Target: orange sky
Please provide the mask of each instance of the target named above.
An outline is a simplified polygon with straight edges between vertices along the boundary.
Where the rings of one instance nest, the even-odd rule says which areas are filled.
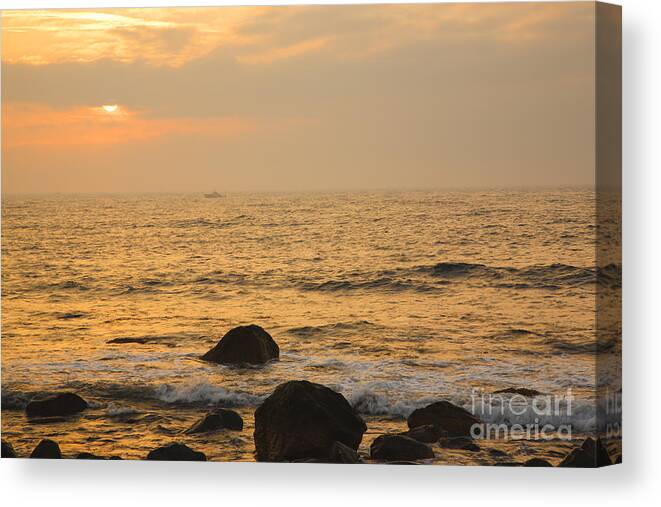
[[[4,11],[2,22],[2,156],[3,192],[86,191],[196,191],[201,189],[252,190],[574,184],[590,183],[593,173],[594,10],[592,2],[545,4],[475,4],[201,8],[19,11]]]

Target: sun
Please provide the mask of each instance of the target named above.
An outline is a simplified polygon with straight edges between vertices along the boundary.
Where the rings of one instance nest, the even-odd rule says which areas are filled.
[[[117,104],[112,104],[110,105],[103,105],[101,106],[103,110],[107,113],[114,113],[118,111],[119,107]]]

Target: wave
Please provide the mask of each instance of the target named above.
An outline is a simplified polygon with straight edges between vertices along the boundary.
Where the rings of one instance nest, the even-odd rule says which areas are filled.
[[[292,335],[302,338],[342,335],[353,334],[359,331],[369,331],[381,327],[366,320],[360,320],[351,322],[341,322],[316,326],[306,326],[290,328],[287,332]]]
[[[597,408],[592,400],[584,399],[573,399],[570,411],[565,407],[556,414],[550,413],[543,413],[544,404],[540,401],[538,405],[527,403],[521,407],[515,406],[513,411],[509,409],[509,402],[482,406],[478,401],[474,410],[471,401],[462,402],[455,399],[448,399],[453,403],[464,408],[486,423],[510,426],[517,425],[551,424],[556,428],[561,425],[571,425],[573,432],[589,432],[594,430],[597,422]],[[442,399],[438,397],[423,397],[403,399],[401,394],[392,396],[375,391],[368,387],[357,389],[346,395],[349,402],[358,413],[367,416],[383,416],[395,418],[407,418],[415,409],[420,408]]]
[[[226,406],[238,407],[243,406],[254,406],[258,404],[263,400],[264,396],[260,396],[238,391],[230,391],[222,387],[205,382],[198,382],[196,383],[179,385],[163,384],[156,387],[153,393],[155,398],[163,402],[170,404],[198,404],[215,405],[221,403]]]
[[[559,263],[544,265],[533,265],[521,268],[502,266],[491,266],[479,263],[453,262],[440,262],[435,264],[358,273],[354,272],[333,279],[317,281],[305,280],[297,284],[301,290],[324,292],[343,292],[375,290],[385,292],[404,292],[409,291],[425,293],[445,291],[449,285],[460,283],[492,288],[523,290],[529,289],[548,290],[559,290],[596,285],[614,287],[621,287],[621,266],[614,264],[600,268],[582,267]]]

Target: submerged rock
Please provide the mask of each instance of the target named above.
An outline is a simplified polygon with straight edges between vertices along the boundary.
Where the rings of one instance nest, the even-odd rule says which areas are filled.
[[[221,408],[219,408],[210,412],[185,431],[186,434],[202,433],[216,431],[223,429],[227,429],[241,431],[243,428],[243,421],[240,415],[234,411]]]
[[[367,428],[364,422],[342,395],[322,385],[304,381],[292,381],[279,385],[274,392],[255,410],[255,426],[254,437],[257,461],[291,461],[299,459],[313,458],[327,460],[333,444],[337,441],[352,449],[357,449]]]
[[[432,443],[436,442],[440,439],[441,435],[441,430],[437,427],[433,425],[424,425],[422,426],[414,427],[408,431],[400,434],[407,436],[416,440],[420,442],[427,443]]]
[[[564,458],[558,466],[561,467],[588,468],[607,466],[612,464],[608,452],[600,439],[595,440],[589,437],[584,440],[581,446],[574,449]]]
[[[16,452],[10,442],[9,442],[2,438],[1,443],[1,457],[4,458],[17,458]]]
[[[236,327],[224,335],[217,345],[202,356],[203,360],[219,363],[228,364],[239,364],[243,363],[262,364],[279,357],[279,347],[270,335],[262,327],[255,325],[249,325]]]
[[[408,425],[410,429],[426,425],[434,425],[443,435],[451,437],[464,436],[470,436],[471,427],[475,424],[479,424],[480,420],[476,417],[466,410],[447,401],[439,401],[425,407],[413,411],[407,420]]]
[[[375,460],[382,461],[410,461],[422,459],[429,459],[434,457],[434,452],[428,445],[401,434],[395,434],[393,435],[382,435],[376,438],[372,443],[370,447],[370,457]]]
[[[149,452],[146,459],[149,460],[172,461],[206,461],[206,455],[201,452],[195,451],[184,444],[178,443],[175,443],[155,449]]]
[[[524,468],[525,467],[554,467],[551,463],[546,460],[539,458],[532,458],[523,463]]]
[[[62,455],[58,444],[50,439],[43,439],[35,448],[31,453],[30,458],[47,459],[61,459]]]
[[[351,448],[340,442],[336,441],[331,446],[329,457],[329,463],[348,464],[357,464],[362,463],[362,461],[356,450]]]
[[[67,392],[58,394],[42,399],[33,400],[28,403],[25,410],[28,418],[36,418],[66,416],[75,414],[84,411],[88,406],[87,402],[82,398],[76,394]]]
[[[444,448],[449,449],[467,450],[468,451],[476,452],[480,451],[479,445],[470,437],[450,437],[439,440],[439,445]]]
[[[534,397],[539,396],[544,394],[534,389],[522,388],[510,387],[508,388],[502,389],[494,392],[494,394],[517,394],[526,397]]]
[[[76,459],[98,460],[104,460],[107,458],[100,456],[87,452],[80,452],[76,457]]]

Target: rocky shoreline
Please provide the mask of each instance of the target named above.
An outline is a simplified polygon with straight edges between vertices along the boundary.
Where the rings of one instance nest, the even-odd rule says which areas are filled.
[[[371,442],[368,455],[361,455],[358,450],[369,427],[343,395],[326,386],[304,380],[294,380],[281,383],[255,410],[253,438],[255,461],[356,464],[360,463],[421,464],[430,463],[437,455],[449,452],[474,453],[482,451],[483,441],[472,439],[470,427],[482,421],[468,411],[445,400],[440,400],[413,411],[406,420],[407,428],[403,431],[379,434]],[[233,328],[210,350],[200,358],[206,361],[237,365],[245,364],[260,365],[279,358],[279,347],[267,331],[256,325]],[[89,409],[89,403],[76,393],[65,392],[30,401],[25,408],[26,417],[32,422],[63,422]],[[220,406],[203,415],[190,427],[180,429],[183,435],[208,437],[219,431],[244,432],[244,420],[236,411]],[[575,467],[586,468],[621,463],[621,455],[612,456],[599,438],[586,437],[580,446],[575,447],[558,463],[557,467]],[[148,452],[144,459],[174,461],[207,461],[206,455],[174,437],[171,442]],[[58,443],[51,439],[42,439],[28,456],[19,456],[10,442],[2,439],[2,458],[26,457],[42,459],[59,459],[64,457]],[[544,467],[553,466],[548,460],[534,456],[522,461],[503,459],[493,464],[504,466]],[[89,452],[81,452],[72,457],[79,459],[123,459],[118,456],[102,456]],[[493,456],[508,458],[508,454],[496,449],[485,449]]]

